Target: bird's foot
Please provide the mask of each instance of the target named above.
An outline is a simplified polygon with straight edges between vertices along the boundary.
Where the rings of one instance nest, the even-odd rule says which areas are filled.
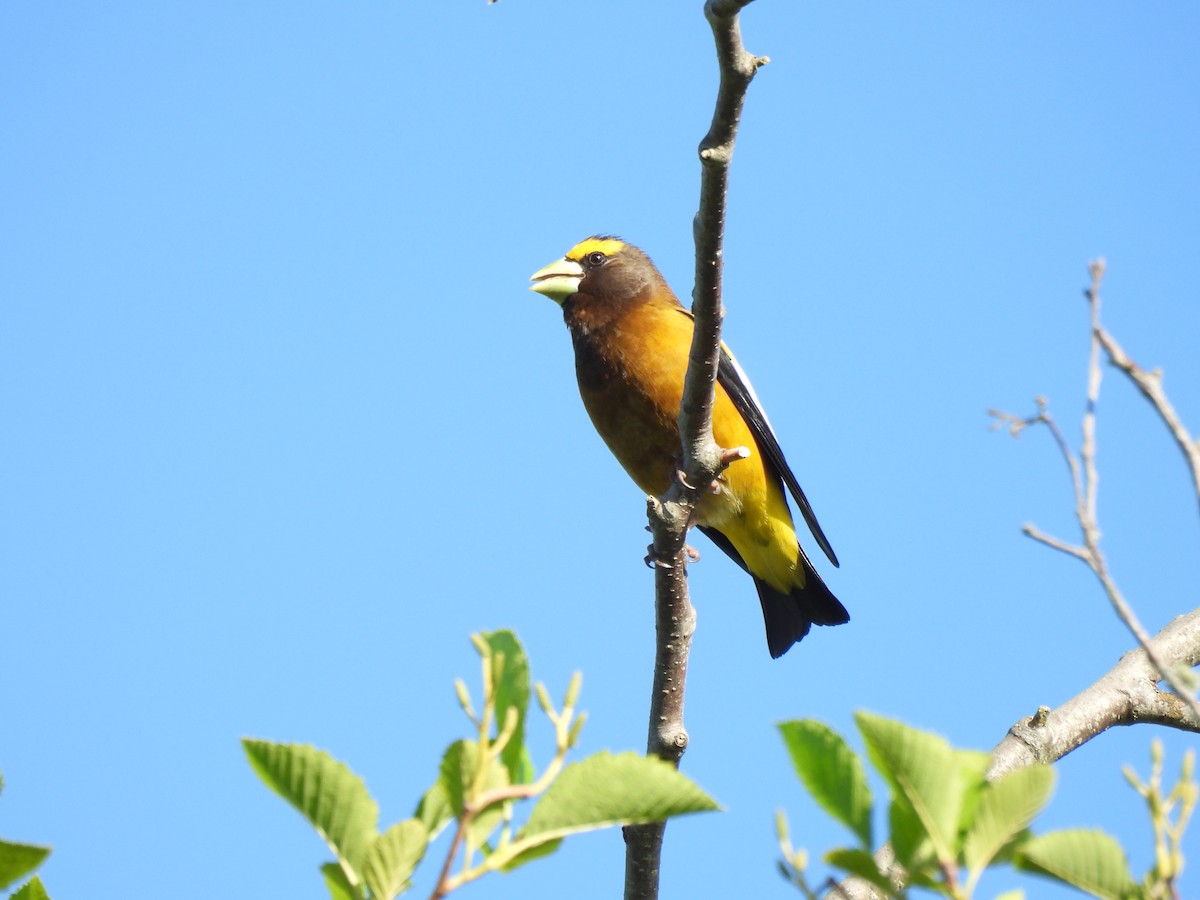
[[[688,480],[686,473],[682,469],[676,468],[675,475],[676,479],[687,489],[691,491],[696,489]]]
[[[719,457],[722,469],[737,461],[749,458],[751,454],[748,448],[741,446],[740,447],[721,449]],[[698,490],[695,486],[690,483],[685,472],[678,465],[678,458],[674,476],[687,490]],[[708,487],[707,492],[716,495],[723,491],[723,480],[719,474],[717,478],[713,479]]]
[[[653,544],[647,546],[647,554],[644,558],[644,562],[649,568],[654,569],[658,568],[666,570],[671,570],[675,567],[673,559],[656,554]]]
[[[653,544],[647,546],[647,554],[643,559],[648,568],[654,569],[659,568],[666,570],[671,570],[675,568],[675,559],[656,554]],[[689,545],[685,545],[683,551],[686,558],[685,562],[698,562],[701,555],[697,549]]]

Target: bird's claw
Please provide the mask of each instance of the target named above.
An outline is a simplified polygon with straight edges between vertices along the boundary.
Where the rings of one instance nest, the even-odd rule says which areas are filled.
[[[657,555],[652,544],[647,546],[647,554],[643,560],[647,567],[653,569],[660,568],[666,570],[670,570],[674,569],[674,563],[670,560]]]
[[[643,560],[648,568],[655,569],[673,570],[675,566],[674,560],[657,555],[652,544],[647,547],[647,554]],[[697,562],[700,558],[700,552],[690,545],[685,545],[683,549],[687,562]]]

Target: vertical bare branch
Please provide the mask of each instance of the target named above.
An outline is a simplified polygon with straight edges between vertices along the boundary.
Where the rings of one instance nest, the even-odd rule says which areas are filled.
[[[724,314],[722,302],[723,246],[729,171],[746,92],[757,70],[769,60],[748,54],[742,42],[738,14],[751,0],[708,0],[703,8],[713,32],[720,72],[718,94],[710,127],[697,150],[702,164],[700,206],[694,221],[695,259],[695,280],[692,311],[696,324],[680,418],[681,433],[684,437],[684,468],[691,474],[697,463],[709,477],[692,483],[706,484],[719,469],[718,449],[711,435],[713,388],[717,374],[721,324]]]
[[[1112,362],[1126,372],[1163,418],[1192,466],[1193,483],[1200,485],[1200,450],[1181,423],[1161,388],[1161,375],[1151,376],[1132,363],[1100,323],[1101,288],[1106,268],[1103,258],[1088,264],[1091,281],[1085,293],[1090,308],[1090,343],[1088,367],[1087,398],[1082,424],[1082,440],[1078,462],[1049,412],[1045,400],[1037,397],[1038,413],[1024,420],[1006,413],[991,412],[996,418],[1007,425],[1014,436],[1029,425],[1042,424],[1049,429],[1070,470],[1076,503],[1076,516],[1082,536],[1082,545],[1076,546],[1042,532],[1031,523],[1022,528],[1025,534],[1045,545],[1082,560],[1097,577],[1117,615],[1134,636],[1149,661],[1195,715],[1200,718],[1200,702],[1180,671],[1157,653],[1150,637],[1116,583],[1100,545],[1101,537],[1097,514],[1098,472],[1096,465],[1096,416],[1102,376],[1100,351],[1103,346]]]
[[[742,45],[738,14],[751,0],[707,0],[704,10],[713,32],[720,71],[720,84],[711,127],[699,147],[702,170],[700,206],[693,226],[696,245],[696,283],[693,292],[694,333],[679,416],[683,473],[665,496],[648,500],[648,516],[653,537],[652,561],[656,568],[656,655],[648,733],[648,751],[678,765],[688,743],[683,714],[687,662],[696,616],[688,595],[686,534],[697,498],[733,457],[716,445],[712,431],[712,413],[720,347],[722,252],[729,167],[746,92],[756,70],[767,61],[748,54]],[[625,900],[650,900],[657,897],[664,824],[626,827]]]
[[[1095,432],[1096,412],[1102,378],[1102,370],[1100,364],[1100,348],[1097,332],[1099,323],[1100,289],[1105,269],[1105,264],[1102,258],[1089,263],[1090,284],[1085,293],[1089,303],[1091,318],[1091,331],[1089,349],[1087,398],[1082,424],[1082,434],[1081,455],[1084,467],[1086,497],[1084,513],[1078,517],[1086,536],[1089,528],[1096,529],[1097,511],[1096,503],[1099,476],[1095,461]],[[1097,531],[1093,536],[1097,544],[1099,536]]]

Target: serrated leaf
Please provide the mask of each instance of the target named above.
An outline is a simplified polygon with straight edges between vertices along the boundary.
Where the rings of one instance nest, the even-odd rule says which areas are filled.
[[[362,890],[350,884],[341,865],[335,861],[321,865],[321,870],[326,886],[330,893],[331,900],[364,900]]]
[[[51,851],[50,847],[5,841],[0,840],[0,888],[4,888],[31,873],[44,861]]]
[[[9,900],[50,900],[39,877],[35,875],[30,881],[25,884],[16,892],[12,896]]]
[[[528,782],[532,767],[526,765],[527,759],[525,752],[525,722],[530,696],[530,681],[528,661],[522,646],[514,633],[508,629],[482,634],[493,658],[493,672],[498,672],[499,676],[495,682],[495,720],[497,728],[502,728],[509,708],[516,710],[518,716],[516,729],[511,739],[501,752],[501,760],[508,772],[510,783],[519,784]],[[495,662],[499,655],[503,656],[503,663],[497,668]]]
[[[629,752],[615,755],[605,751],[566,767],[537,802],[526,824],[511,843],[497,849],[487,860],[489,868],[504,869],[538,846],[575,834],[610,826],[656,822],[687,813],[719,809],[718,804],[688,778],[660,759]]]
[[[968,787],[964,774],[964,762],[943,738],[873,714],[858,712],[855,717],[867,747],[869,758],[888,782],[894,794],[893,804],[903,826],[911,830],[913,823],[907,819],[910,810],[928,837],[939,861],[945,865],[953,865],[957,858],[958,825]],[[910,834],[907,848],[912,855],[918,854],[921,842],[916,834]],[[896,851],[899,859],[902,850],[897,846]]]
[[[1121,846],[1112,836],[1097,830],[1078,829],[1058,831],[1035,837],[1023,843],[1013,858],[1017,868],[1049,876],[1072,885],[1094,896],[1111,900],[1124,900],[1135,888],[1124,851]]]
[[[841,736],[824,724],[811,719],[780,723],[778,727],[783,737],[797,774],[815,799],[825,811],[847,826],[858,837],[862,848],[872,847],[872,797],[862,762]]]
[[[346,870],[347,878],[352,885],[361,884],[366,853],[377,834],[378,808],[360,777],[327,753],[308,745],[284,744],[252,739],[243,739],[243,745],[252,766],[265,783],[299,811],[327,842]]]
[[[411,875],[425,853],[428,837],[424,826],[420,820],[414,818],[395,824],[375,840],[367,855],[365,873],[365,881],[371,893],[372,900],[391,900],[411,887]]]
[[[1010,771],[998,780],[987,785],[981,793],[973,820],[968,829],[964,843],[964,860],[970,873],[969,885],[973,886],[982,872],[996,857],[1007,844],[1023,831],[1046,804],[1053,789],[1055,778],[1053,770],[1045,766],[1032,766]]]
[[[841,848],[827,852],[824,857],[825,862],[855,876],[863,879],[879,887],[889,894],[894,890],[890,881],[879,869],[873,855],[865,850],[853,848]]]

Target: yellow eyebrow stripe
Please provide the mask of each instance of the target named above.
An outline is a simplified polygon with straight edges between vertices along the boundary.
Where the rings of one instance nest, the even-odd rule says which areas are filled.
[[[613,238],[601,238],[593,237],[584,240],[571,249],[566,255],[567,259],[578,261],[584,258],[587,254],[598,251],[608,256],[614,256],[624,249],[626,245],[623,241]]]

